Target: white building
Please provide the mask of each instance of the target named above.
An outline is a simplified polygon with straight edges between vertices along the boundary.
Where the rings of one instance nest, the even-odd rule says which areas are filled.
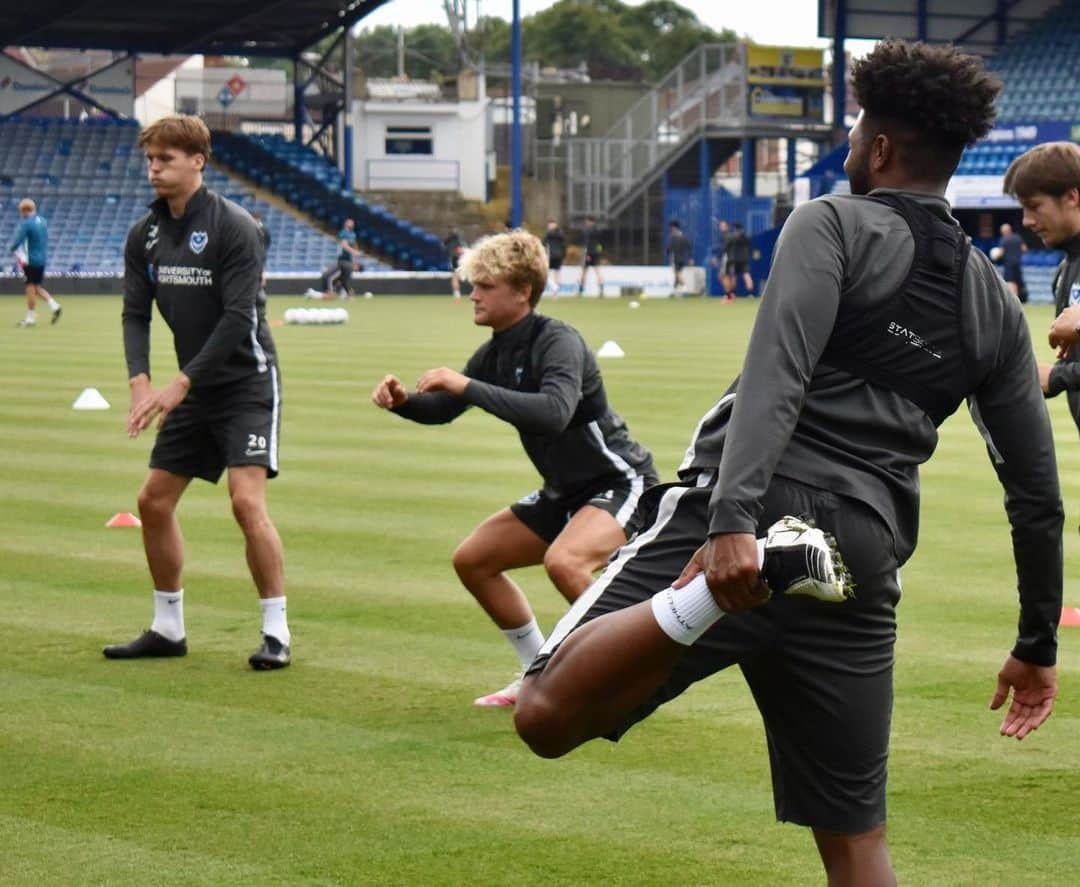
[[[354,101],[352,108],[354,190],[412,190],[457,191],[467,199],[486,200],[487,182],[494,177],[494,157],[491,148],[488,102],[482,76],[476,80],[475,98],[450,102],[444,100],[434,84],[370,80],[367,84],[367,99]]]

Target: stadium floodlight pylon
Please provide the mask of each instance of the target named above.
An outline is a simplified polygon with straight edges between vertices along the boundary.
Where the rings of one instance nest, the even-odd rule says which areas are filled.
[[[135,514],[128,512],[123,512],[116,514],[105,523],[106,528],[142,527],[141,521]]]

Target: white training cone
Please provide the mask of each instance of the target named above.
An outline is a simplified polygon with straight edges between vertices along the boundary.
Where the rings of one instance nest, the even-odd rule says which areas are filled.
[[[86,388],[80,394],[73,403],[73,410],[105,410],[110,408],[110,404],[96,388]]]
[[[613,340],[609,340],[604,342],[596,353],[596,356],[602,358],[621,358],[625,356],[623,349]]]

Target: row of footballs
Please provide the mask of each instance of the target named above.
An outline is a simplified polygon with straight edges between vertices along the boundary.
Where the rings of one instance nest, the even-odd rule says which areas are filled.
[[[348,322],[348,313],[346,308],[289,308],[284,313],[284,319],[287,324],[311,325],[342,324]]]

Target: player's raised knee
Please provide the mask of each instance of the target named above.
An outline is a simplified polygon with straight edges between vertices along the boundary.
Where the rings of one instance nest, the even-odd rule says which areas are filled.
[[[565,716],[565,708],[560,707],[548,692],[541,687],[535,679],[526,679],[519,693],[514,710],[514,724],[518,735],[536,755],[545,758],[558,758],[575,748],[575,744],[567,739]]]

